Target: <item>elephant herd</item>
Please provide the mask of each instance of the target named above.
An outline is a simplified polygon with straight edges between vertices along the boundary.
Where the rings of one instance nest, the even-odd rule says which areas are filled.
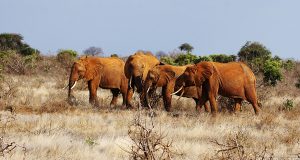
[[[111,103],[112,107],[116,104],[118,96],[121,92],[123,99],[122,107],[133,108],[131,101],[134,91],[139,92],[142,106],[151,107],[148,100],[149,94],[155,91],[157,87],[161,87],[164,106],[166,111],[171,111],[171,105],[172,95],[176,95],[194,99],[196,103],[196,108],[199,109],[204,105],[206,112],[211,111],[212,115],[217,115],[217,104],[216,97],[220,95],[234,99],[234,111],[239,111],[241,107],[241,103],[244,99],[251,103],[257,115],[260,111],[256,91],[256,78],[252,71],[248,66],[241,62],[220,63],[214,62],[201,62],[194,65],[178,66],[174,66],[161,63],[157,58],[150,53],[138,52],[133,55],[129,56],[126,62],[116,57],[104,58],[83,56],[72,65],[68,87],[68,101],[71,102],[76,98],[72,95],[72,90],[75,86],[78,80],[83,79],[88,83],[89,95],[89,102],[96,107],[100,107],[97,97],[97,91],[98,87],[105,89],[110,89],[113,95]]]

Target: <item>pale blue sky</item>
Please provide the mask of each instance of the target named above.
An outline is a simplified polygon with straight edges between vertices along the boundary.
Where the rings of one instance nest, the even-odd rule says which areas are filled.
[[[5,32],[10,32],[19,33],[23,35],[27,43],[45,53],[52,53],[62,48],[69,48],[81,52],[85,49],[91,46],[101,47],[106,54],[115,53],[121,55],[128,55],[140,49],[155,52],[161,50],[167,52],[175,49],[181,44],[187,42],[191,44],[195,48],[194,53],[198,55],[205,55],[215,53],[219,53],[236,54],[241,47],[248,41],[258,41],[262,43],[275,54],[286,58],[293,57],[300,60],[300,0],[216,0],[104,0],[0,0],[0,33]]]

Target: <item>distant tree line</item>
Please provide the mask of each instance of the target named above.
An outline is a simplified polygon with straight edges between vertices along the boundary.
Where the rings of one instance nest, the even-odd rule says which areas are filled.
[[[208,61],[225,63],[237,61],[241,61],[245,63],[256,73],[263,73],[264,79],[265,84],[267,84],[275,86],[278,82],[282,80],[283,76],[282,71],[284,70],[288,71],[292,70],[295,66],[295,61],[290,59],[286,60],[282,60],[279,56],[272,56],[272,52],[262,44],[258,42],[252,42],[248,41],[245,45],[241,47],[240,51],[236,55],[232,54],[231,55],[225,54],[213,54],[206,56],[197,56],[192,53],[193,48],[190,44],[186,43],[183,44],[178,47],[182,52],[174,54],[174,53],[167,54],[163,51],[159,51],[156,55],[162,62],[173,65],[177,65],[182,66],[180,65],[194,64],[198,63],[202,61]],[[300,86],[300,79],[297,86]]]
[[[192,53],[194,47],[188,43],[184,43],[177,48],[179,49],[168,53],[161,51],[157,52],[156,55],[161,61],[167,64],[176,65],[196,64],[202,61],[209,61],[226,63],[236,61],[241,61],[247,64],[256,74],[261,73],[264,75],[265,84],[275,85],[282,80],[283,76],[282,72],[293,70],[295,67],[295,61],[291,59],[283,60],[277,56],[273,56],[270,50],[262,44],[258,42],[252,42],[248,41],[243,45],[237,54],[213,54],[205,56],[199,56]],[[26,70],[36,67],[35,62],[39,60],[40,56],[40,51],[32,47],[23,41],[23,36],[19,34],[3,33],[0,36],[0,72],[4,70],[13,72],[14,73],[24,74]],[[79,55],[79,53],[70,49],[62,49],[57,52],[56,59],[65,66],[70,66]],[[83,55],[96,56],[102,56],[104,53],[102,48],[93,46],[83,50]],[[296,85],[300,89],[300,77]],[[118,57],[118,54],[111,54],[111,57]]]

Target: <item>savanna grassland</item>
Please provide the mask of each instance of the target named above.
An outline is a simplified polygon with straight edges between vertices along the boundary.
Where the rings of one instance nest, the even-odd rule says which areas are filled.
[[[250,104],[244,103],[241,113],[233,114],[223,111],[214,119],[210,114],[203,112],[198,114],[195,110],[195,105],[193,100],[185,98],[178,99],[173,97],[173,112],[168,113],[163,109],[161,99],[153,112],[146,110],[131,110],[121,109],[121,94],[116,108],[110,108],[109,104],[112,96],[108,90],[98,90],[98,98],[102,105],[100,109],[93,108],[88,102],[88,93],[87,86],[83,81],[75,87],[74,95],[77,99],[77,104],[72,106],[67,103],[67,90],[63,89],[67,82],[69,74],[69,68],[65,68],[52,57],[43,57],[37,65],[36,70],[22,75],[10,73],[2,73],[0,108],[1,150],[0,155],[2,159],[121,159],[139,159],[139,152],[137,148],[140,144],[134,142],[148,142],[158,148],[152,153],[158,160],[160,155],[167,159],[216,159],[296,159],[300,157],[300,103],[299,90],[295,86],[300,68],[298,63],[294,71],[284,71],[284,79],[274,87],[261,85],[261,76],[258,76],[258,93],[262,107],[262,113],[256,117]],[[139,99],[136,93],[133,100],[135,105],[139,106]],[[143,144],[144,147],[150,144]]]

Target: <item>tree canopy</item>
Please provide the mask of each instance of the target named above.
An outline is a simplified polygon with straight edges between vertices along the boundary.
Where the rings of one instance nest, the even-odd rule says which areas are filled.
[[[238,54],[240,62],[241,61],[252,61],[257,59],[257,58],[265,60],[271,58],[271,54],[272,55],[271,51],[267,49],[264,45],[258,42],[255,42],[247,41],[245,45],[241,48]]]
[[[182,51],[186,51],[187,53],[191,53],[194,48],[193,46],[192,46],[188,43],[185,43],[181,44],[178,48]]]
[[[93,47],[90,47],[84,50],[83,53],[86,55],[96,56],[100,56],[104,54],[103,50],[101,49],[103,48],[97,47],[91,46]]]
[[[40,51],[36,49],[33,48],[29,45],[24,42],[23,41],[23,37],[21,34],[9,33],[2,33],[4,34],[0,34],[0,51],[7,51],[11,50],[15,51],[20,54],[24,56],[37,55],[39,55]]]

